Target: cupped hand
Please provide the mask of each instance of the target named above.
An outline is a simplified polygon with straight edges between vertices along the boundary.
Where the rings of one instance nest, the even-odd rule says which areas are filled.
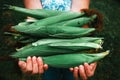
[[[84,63],[84,65],[80,65],[79,67],[70,68],[70,71],[74,72],[73,73],[73,77],[74,75],[75,80],[79,80],[79,76],[80,76],[82,80],[87,80],[88,78],[93,76],[97,65],[97,62],[93,62],[95,63],[87,64],[89,63]]]
[[[48,65],[47,64],[43,64],[42,58],[41,57],[37,57],[33,56],[34,57],[28,57],[26,61],[27,62],[22,61],[18,61],[18,64],[21,69],[23,73],[31,75],[36,74],[40,74],[44,73],[44,71],[48,69]]]

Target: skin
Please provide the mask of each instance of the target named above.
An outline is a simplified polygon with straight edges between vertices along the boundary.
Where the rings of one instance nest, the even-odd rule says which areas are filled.
[[[48,65],[43,63],[42,58],[40,57],[34,57],[36,56],[30,57],[30,56],[28,57],[26,62],[22,61],[19,61],[18,64],[21,69],[23,73],[31,75],[37,74],[41,74],[45,72],[44,71],[48,69]],[[79,76],[80,76],[82,80],[87,80],[88,78],[93,76],[97,65],[97,62],[95,62],[90,64],[86,63],[85,63],[82,65],[71,68],[69,68],[71,72],[72,71],[73,73],[74,78],[75,76],[75,80],[79,80]],[[78,4],[78,0],[72,0],[72,4],[71,11],[78,12],[80,12],[81,9],[88,9],[89,7],[90,0],[79,0],[79,2]],[[42,4],[41,6],[40,0],[24,0],[25,7],[29,9],[42,9]],[[87,28],[85,27],[89,27],[86,25],[84,26],[83,27]]]

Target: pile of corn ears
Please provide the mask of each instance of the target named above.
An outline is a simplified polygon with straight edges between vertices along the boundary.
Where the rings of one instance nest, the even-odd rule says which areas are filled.
[[[16,52],[10,55],[11,57],[16,58],[20,60],[24,60],[25,61],[28,56],[39,56],[43,58],[44,63],[54,67],[60,67],[65,68],[77,66],[84,63],[84,62],[88,62],[89,63],[97,61],[103,58],[110,53],[108,52],[110,51],[101,52],[103,51],[103,47],[102,46],[104,38],[102,37],[95,37],[95,34],[93,37],[93,33],[97,30],[94,28],[84,28],[83,26],[90,23],[95,22],[96,18],[97,18],[97,14],[92,15],[87,17],[85,12],[79,12],[61,11],[47,10],[41,9],[37,9],[33,10],[27,9],[21,7],[13,6],[9,6],[9,9],[34,18],[34,20],[31,20],[27,19],[27,21],[21,22],[19,24],[12,26],[11,30],[13,31],[9,32],[5,32],[5,34],[8,34],[12,36],[10,37],[14,37],[14,39],[20,43],[25,44],[27,44],[20,48],[16,48]]]

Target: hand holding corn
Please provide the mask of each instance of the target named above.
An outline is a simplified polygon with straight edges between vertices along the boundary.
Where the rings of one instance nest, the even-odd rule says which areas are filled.
[[[43,63],[42,58],[41,57],[37,57],[33,56],[35,57],[28,57],[26,61],[27,62],[21,61],[19,61],[18,64],[21,68],[22,72],[23,72],[30,75],[31,73],[31,75],[36,74],[43,74],[45,70],[49,69],[48,68],[48,65]]]

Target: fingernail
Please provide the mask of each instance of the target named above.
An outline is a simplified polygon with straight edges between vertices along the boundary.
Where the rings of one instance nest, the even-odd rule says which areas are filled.
[[[72,70],[73,72],[73,68],[69,68],[71,72]]]
[[[34,56],[31,58],[36,59],[36,57]]]
[[[48,65],[46,64],[44,64],[45,71],[46,70],[48,69]]]
[[[85,62],[84,65],[85,65],[89,64]]]
[[[36,58],[39,60],[37,61],[41,61],[41,57]]]
[[[75,67],[75,71],[78,71],[78,67]]]
[[[81,68],[82,68],[82,65],[78,66]]]
[[[29,55],[27,59],[31,59],[31,57]]]
[[[78,67],[75,67],[75,69],[78,69]]]
[[[34,55],[32,59],[34,64],[36,63],[36,57]]]
[[[46,64],[44,64],[44,66],[49,66]]]

